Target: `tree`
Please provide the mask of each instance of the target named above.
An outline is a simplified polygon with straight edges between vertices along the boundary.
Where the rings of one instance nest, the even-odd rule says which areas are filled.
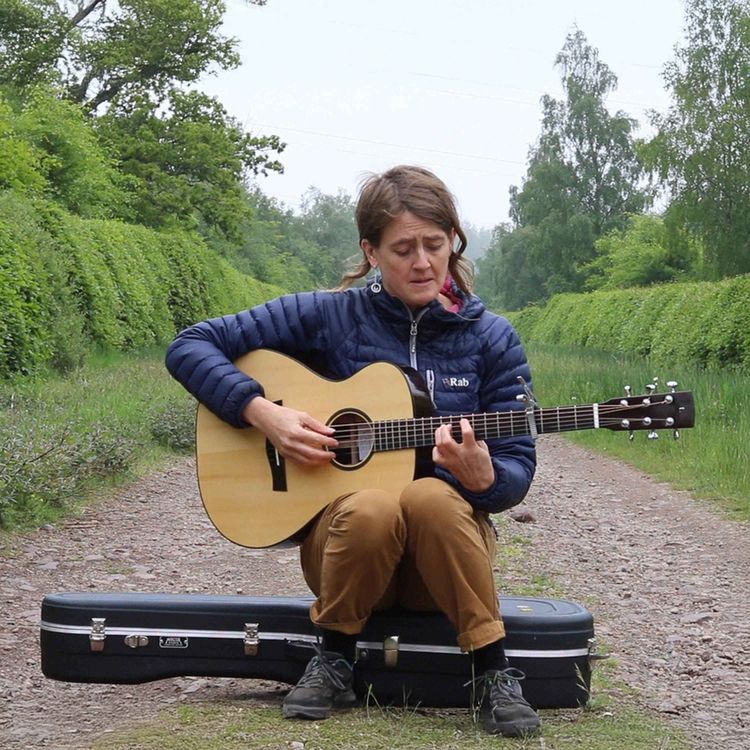
[[[587,265],[595,255],[594,243],[598,237],[623,225],[630,213],[639,212],[647,202],[647,193],[639,186],[642,170],[632,133],[636,123],[620,111],[611,115],[605,104],[605,97],[616,88],[617,78],[599,58],[597,50],[587,44],[584,34],[577,30],[568,36],[555,62],[562,72],[561,78],[565,99],[557,100],[546,94],[542,99],[542,132],[536,145],[531,149],[527,174],[522,188],[511,187],[511,232],[497,234],[493,245],[503,249],[492,254],[498,279],[522,278],[524,283],[508,290],[514,300],[514,306],[542,300],[557,292],[578,291],[584,287]],[[507,308],[507,297],[502,295],[497,299]],[[491,263],[480,266],[483,274]]]
[[[73,74],[68,78],[71,97],[93,111],[105,103],[118,107],[133,98],[147,94],[156,101],[162,101],[176,82],[193,83],[213,64],[224,70],[239,64],[234,41],[219,34],[224,8],[222,0],[121,0],[118,6],[99,5],[101,15],[98,23],[93,24],[80,36],[82,43],[73,56]],[[115,6],[120,12],[112,11]]]
[[[661,217],[653,215],[635,215],[630,217],[625,229],[616,229],[596,241],[597,258],[588,266],[591,274],[587,280],[587,289],[628,288],[691,278],[692,272],[699,264],[697,259],[701,250],[694,241],[671,242],[669,229]]]
[[[665,115],[652,114],[652,122],[659,131],[644,151],[647,157],[666,184],[672,199],[667,212],[669,220],[683,231],[694,235],[704,243],[707,275],[716,278],[750,271],[750,96],[750,6],[746,0],[688,0],[686,7],[687,45],[677,49],[675,59],[666,66],[665,79],[675,101]]]
[[[462,225],[467,238],[467,247],[464,253],[466,258],[475,262],[483,256],[489,247],[492,240],[493,229],[483,227],[478,227],[469,222]]]
[[[282,166],[274,156],[285,148],[276,136],[253,136],[245,132],[216,99],[196,91],[183,92],[176,89],[169,92],[167,106],[159,107],[145,95],[132,102],[128,110],[108,113],[98,119],[97,128],[117,157],[122,171],[129,176],[133,195],[134,219],[140,223],[157,227],[175,223],[231,240],[240,239],[242,221],[251,214],[244,186],[245,178],[273,171],[282,171]]]
[[[56,73],[56,62],[60,58],[66,33],[67,19],[55,0],[4,0],[0,7],[0,85],[22,87],[47,80],[51,73]]]
[[[22,101],[6,102],[0,96],[0,188],[10,188],[21,194],[44,196],[57,202],[69,210],[82,216],[99,218],[120,216],[129,199],[123,176],[97,138],[88,120],[76,105],[61,98],[55,90],[48,87],[38,86],[29,90]]]
[[[220,28],[225,7],[222,0],[121,0],[114,4],[99,0],[7,0],[0,14],[0,61],[6,62],[0,75],[0,83],[22,86],[47,79],[52,70],[58,75],[69,97],[89,111],[96,111],[106,104],[108,108],[122,106],[145,95],[160,102],[177,83],[193,83],[213,66],[225,70],[239,64],[235,40],[222,36]],[[261,6],[264,0],[247,0]]]
[[[317,279],[318,286],[332,287],[338,284],[350,260],[354,257],[358,263],[361,257],[358,232],[354,217],[355,207],[350,196],[342,189],[335,195],[328,195],[312,186],[303,197],[298,224],[299,238],[319,248],[314,257],[309,259],[309,266]]]
[[[556,293],[580,290],[583,282],[583,266],[593,255],[593,244],[596,238],[592,217],[582,209],[573,168],[545,144],[540,144],[531,157],[526,181],[521,191],[511,186],[511,217],[517,229],[524,229],[524,241],[515,247],[519,264],[532,266],[535,270],[525,272],[526,278],[540,278],[540,286],[529,297],[529,301],[540,301]],[[521,272],[521,266],[516,266],[514,271]],[[512,275],[513,267],[505,271]]]
[[[109,3],[99,0],[7,0],[0,13],[7,26],[0,27],[0,54],[10,67],[0,73],[0,82],[21,101],[30,98],[36,81],[53,73],[65,97],[87,114],[97,133],[124,171],[133,198],[121,202],[121,217],[155,227],[176,223],[202,232],[210,241],[239,240],[241,223],[250,210],[245,200],[245,178],[283,169],[276,156],[285,148],[276,136],[255,136],[245,132],[217,100],[193,89],[190,85],[213,67],[224,69],[237,65],[236,41],[223,36],[220,29],[224,8],[223,0],[121,0]],[[79,128],[78,144],[99,153],[95,138],[84,138]],[[62,145],[66,137],[59,127],[52,142]],[[92,185],[102,168],[88,178]],[[81,154],[76,163],[83,164],[86,155]],[[248,0],[262,6],[263,0]],[[76,201],[68,202],[74,211]]]
[[[42,168],[42,153],[18,131],[18,116],[7,102],[0,95],[0,192],[10,189],[22,194],[30,194],[41,193],[44,189],[46,184]]]
[[[485,255],[477,261],[476,291],[492,309],[517,310],[534,303],[542,301],[545,295],[544,279],[540,268],[527,260],[532,249],[538,243],[536,237],[537,231],[536,227],[518,227],[513,230],[509,224],[500,224],[493,230],[492,239]]]
[[[311,290],[325,285],[320,281],[317,264],[323,263],[324,267],[330,267],[330,258],[325,258],[325,251],[313,242],[302,237],[299,228],[299,219],[292,210],[279,203],[276,199],[265,195],[256,186],[248,192],[248,201],[252,208],[252,218],[243,224],[243,242],[228,250],[227,256],[239,270],[289,291]]]
[[[353,255],[359,257],[358,236],[353,216],[354,210],[350,197],[343,191],[331,196],[314,187],[309,188],[301,200],[301,210],[297,213],[255,188],[248,191],[247,199],[252,209],[252,217],[243,223],[241,242],[233,247],[223,248],[227,258],[240,270],[290,291],[298,291],[333,287],[338,284],[346,267],[346,261]]]

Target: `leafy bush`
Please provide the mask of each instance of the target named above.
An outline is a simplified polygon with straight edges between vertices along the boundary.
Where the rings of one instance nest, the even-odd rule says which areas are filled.
[[[118,421],[100,423],[78,437],[74,459],[70,462],[77,472],[87,479],[94,477],[104,478],[124,473],[132,466],[139,441],[136,435],[126,435]]]
[[[260,303],[283,291],[241,273],[210,249],[199,235],[182,231],[160,232],[114,220],[82,219],[47,201],[20,197],[11,191],[0,193],[0,294],[6,306],[0,321],[0,378],[17,372],[29,373],[48,363],[66,372],[78,366],[92,345],[123,351],[169,341],[176,331],[208,316],[224,314]]]
[[[0,371],[28,372],[38,363],[46,361],[51,355],[49,309],[53,301],[44,260],[44,236],[34,221],[33,213],[26,201],[18,198],[11,192],[0,193],[0,298],[3,304],[3,311],[0,317]]]
[[[90,123],[79,106],[62,97],[52,88],[38,86],[25,92],[23,105],[15,120],[15,130],[19,137],[40,155],[39,168],[45,180],[45,194],[70,211],[84,217],[101,217],[120,216],[129,203],[129,197],[124,187],[125,179],[105,151]]]
[[[696,242],[685,239],[679,243],[671,244],[668,229],[659,215],[635,215],[629,216],[626,227],[613,230],[595,242],[597,257],[584,268],[590,274],[586,283],[587,289],[604,289],[629,288],[685,279],[687,273],[698,265],[699,249]]]
[[[750,274],[713,282],[678,283],[580,294],[555,295],[546,305],[508,314],[524,341],[531,343],[581,346],[604,351],[651,358],[656,364],[688,363],[717,368],[750,369]]]
[[[0,189],[12,188],[22,193],[40,193],[46,184],[41,167],[42,154],[30,143],[24,138],[16,133],[16,118],[11,108],[0,95]]]
[[[14,418],[0,421],[0,528],[8,528],[34,521],[50,520],[74,503],[89,480],[95,477],[107,477],[123,472],[131,466],[137,445],[136,437],[127,434],[116,420],[89,430],[79,430],[75,424],[50,429],[47,409],[10,409],[5,414]]]
[[[195,428],[196,406],[195,401],[186,394],[184,396],[172,398],[168,402],[153,409],[149,415],[150,434],[158,444],[180,453],[189,453],[195,449]]]

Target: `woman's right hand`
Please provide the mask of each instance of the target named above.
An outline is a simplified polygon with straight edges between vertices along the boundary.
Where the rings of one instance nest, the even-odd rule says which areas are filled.
[[[332,437],[335,430],[313,418],[309,414],[276,404],[263,397],[259,396],[251,400],[243,411],[243,418],[249,424],[263,432],[282,456],[298,464],[311,466],[329,463],[334,457],[334,452],[325,449],[338,447],[338,442]]]

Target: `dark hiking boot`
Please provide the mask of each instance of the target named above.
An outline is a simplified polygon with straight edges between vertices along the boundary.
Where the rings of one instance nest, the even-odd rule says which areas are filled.
[[[492,734],[500,734],[507,737],[521,737],[534,734],[540,730],[540,721],[538,715],[523,697],[519,681],[525,677],[522,671],[512,668],[501,670],[490,670],[479,679],[482,686],[480,710],[480,718],[485,730]]]
[[[318,720],[328,718],[334,709],[350,707],[356,703],[356,697],[353,688],[353,668],[339,653],[322,651],[311,659],[298,683],[286,696],[282,705],[283,716],[287,718],[298,718]]]

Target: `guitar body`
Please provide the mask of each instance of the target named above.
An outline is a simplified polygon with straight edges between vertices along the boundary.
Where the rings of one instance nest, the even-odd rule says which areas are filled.
[[[279,457],[259,430],[233,428],[202,405],[198,407],[196,441],[199,489],[205,509],[218,531],[231,541],[244,546],[258,548],[276,545],[294,535],[335,498],[360,489],[375,488],[397,493],[415,478],[417,450],[374,452],[356,466],[329,465],[314,467],[303,467]],[[386,362],[373,363],[346,380],[334,381],[323,378],[290,357],[261,348],[236,360],[236,366],[262,384],[267,399],[305,412],[327,424],[335,415],[354,409],[364,421],[398,419],[429,414],[432,404],[409,372]]]

